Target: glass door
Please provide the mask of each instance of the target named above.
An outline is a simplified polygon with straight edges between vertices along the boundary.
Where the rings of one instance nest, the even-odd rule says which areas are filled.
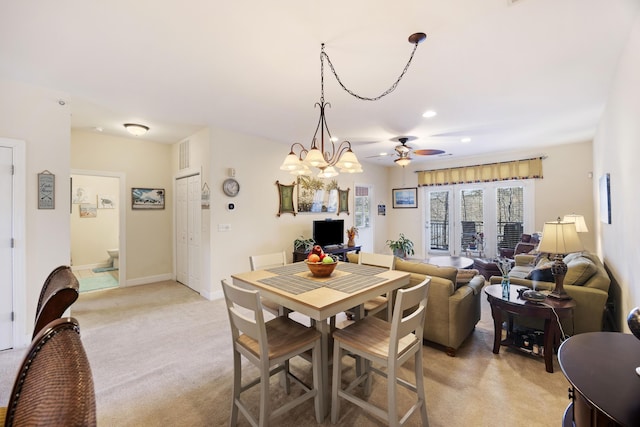
[[[464,188],[459,190],[459,204],[456,227],[457,233],[456,239],[457,245],[455,254],[476,257],[484,257],[484,231],[485,215],[484,190],[481,188]]]
[[[452,209],[452,190],[429,190],[427,189],[425,208],[425,237],[423,240],[425,243],[425,254],[429,254],[433,253],[437,254],[450,253],[450,245]]]

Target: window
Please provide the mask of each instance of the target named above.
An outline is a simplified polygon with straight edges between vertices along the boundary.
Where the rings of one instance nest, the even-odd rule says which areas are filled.
[[[355,191],[355,207],[354,211],[355,219],[355,225],[358,229],[371,227],[371,199],[369,195],[369,187],[360,187],[356,186]]]

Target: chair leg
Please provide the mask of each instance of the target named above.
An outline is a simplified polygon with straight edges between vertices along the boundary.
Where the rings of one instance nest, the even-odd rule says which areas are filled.
[[[399,426],[398,412],[396,395],[397,387],[397,381],[398,367],[395,360],[388,364],[387,379],[387,394],[388,408],[387,412],[388,416],[388,422],[390,427],[395,427]]]
[[[423,369],[422,349],[415,353],[415,370],[416,380],[417,398],[422,401],[422,406],[420,412],[422,423],[423,426],[428,427],[429,424],[428,419],[426,404],[426,399],[424,386]]]
[[[239,397],[241,389],[241,355],[234,350],[233,355],[234,373],[232,389],[232,404],[230,420],[229,425],[233,427],[237,425],[238,417],[238,406],[236,405],[236,401]]]
[[[322,341],[318,340],[312,351],[313,387],[316,391],[316,394],[314,398],[314,402],[316,419],[317,423],[322,423],[324,419],[324,415],[322,405],[321,386],[320,388],[321,380],[321,366],[322,362],[321,347],[321,342]]]
[[[270,407],[269,384],[269,379],[270,379],[268,363],[262,363],[260,379],[260,404],[258,425],[261,427],[268,425],[270,414]]]
[[[289,395],[290,393],[290,378],[289,376],[290,370],[289,360],[285,360],[284,363],[284,369],[281,373],[281,379],[283,383],[283,387],[285,392],[285,394]]]
[[[372,364],[371,360],[359,358],[363,361],[364,372],[367,376],[364,383],[364,394],[365,396],[369,396],[371,395],[372,387],[372,383],[373,377],[371,368]]]
[[[339,417],[340,406],[340,402],[338,394],[338,389],[341,388],[341,377],[342,371],[341,360],[342,352],[339,343],[336,341],[334,341],[333,369],[332,388],[331,415],[331,423],[336,424]]]

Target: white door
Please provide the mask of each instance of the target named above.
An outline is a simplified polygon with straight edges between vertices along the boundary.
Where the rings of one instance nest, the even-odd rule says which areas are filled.
[[[176,246],[176,280],[181,283],[188,284],[188,248],[187,244],[188,238],[188,178],[176,179]]]
[[[12,148],[4,147],[0,147],[0,197],[2,197],[2,203],[0,203],[0,350],[11,348],[13,344],[13,285],[12,281],[13,273],[12,227],[13,197],[13,185],[12,158],[13,152]]]
[[[200,293],[201,272],[200,252],[201,232],[201,198],[200,175],[176,179],[176,280],[188,286],[194,290]]]

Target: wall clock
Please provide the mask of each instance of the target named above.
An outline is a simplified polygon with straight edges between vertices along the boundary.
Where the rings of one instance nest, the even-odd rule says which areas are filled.
[[[239,192],[240,187],[238,181],[233,178],[227,178],[223,183],[222,188],[224,193],[228,196],[233,197],[237,196]]]

